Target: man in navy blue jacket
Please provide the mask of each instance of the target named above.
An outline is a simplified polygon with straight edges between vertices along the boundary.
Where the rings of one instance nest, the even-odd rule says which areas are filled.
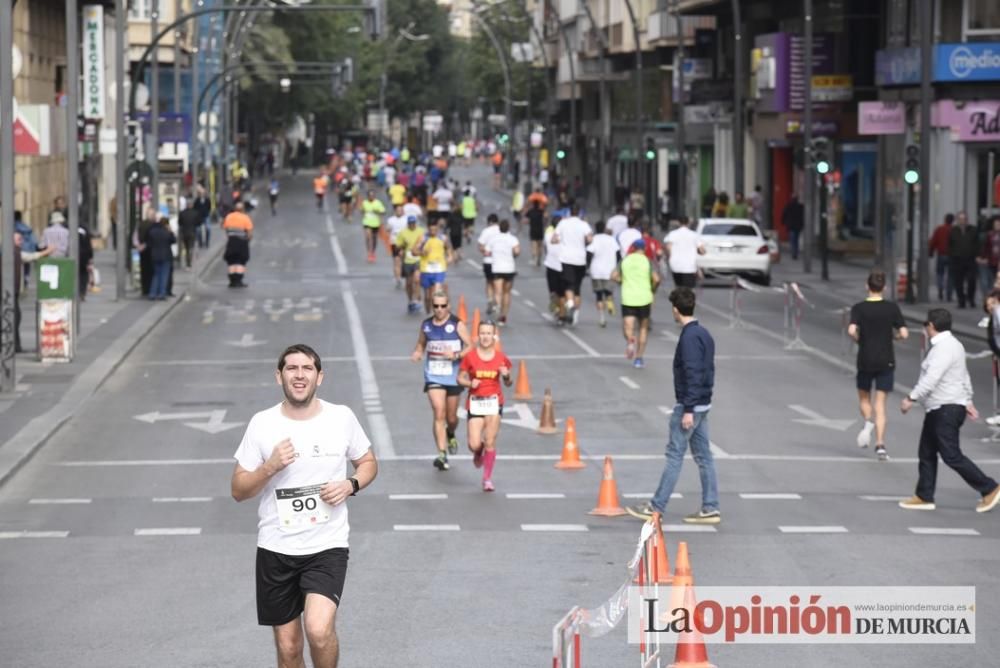
[[[714,384],[714,364],[715,344],[709,332],[694,318],[695,294],[690,288],[681,287],[671,291],[670,298],[674,319],[682,328],[673,361],[674,386],[676,402],[670,420],[670,437],[666,449],[666,463],[658,488],[650,502],[627,508],[629,513],[641,519],[650,519],[654,513],[662,515],[679,478],[685,453],[690,443],[692,455],[699,469],[702,491],[702,502],[700,510],[683,518],[686,523],[717,524],[721,521],[716,475],[708,431],[708,420]]]

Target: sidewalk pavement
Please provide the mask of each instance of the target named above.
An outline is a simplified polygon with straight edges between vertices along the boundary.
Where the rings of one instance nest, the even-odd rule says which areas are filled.
[[[861,301],[865,296],[867,277],[874,265],[874,258],[848,257],[828,260],[830,281],[821,280],[821,260],[817,257],[813,257],[811,273],[806,274],[802,268],[802,259],[792,260],[787,248],[783,246],[781,261],[772,267],[772,278],[775,284],[786,282],[795,282],[806,289],[824,293],[842,300],[848,305]],[[983,295],[977,294],[977,308],[959,310],[956,303],[937,300],[936,287],[931,284],[931,299],[928,303],[908,304],[899,299],[899,304],[904,317],[910,322],[920,325],[924,322],[928,309],[939,306],[947,308],[952,312],[954,332],[968,337],[985,339],[986,330],[977,325],[986,316],[981,307]],[[896,297],[896,284],[886,287],[886,296]]]
[[[176,297],[163,302],[151,302],[139,296],[137,289],[129,290],[125,300],[115,301],[115,257],[112,249],[95,251],[94,263],[101,275],[101,291],[88,293],[80,309],[80,328],[75,359],[68,363],[38,362],[36,354],[36,312],[35,291],[37,272],[33,272],[29,293],[21,302],[23,317],[21,325],[22,345],[29,352],[18,354],[15,360],[17,381],[15,392],[0,394],[0,485],[26,462],[42,444],[68,420],[76,414],[133,349],[179,304],[187,299],[187,294],[220,256],[225,244],[225,235],[215,231],[210,248],[197,251],[192,270],[175,266],[173,291]]]

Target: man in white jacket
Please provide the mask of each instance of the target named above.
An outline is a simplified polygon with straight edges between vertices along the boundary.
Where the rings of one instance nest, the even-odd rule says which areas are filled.
[[[935,510],[934,496],[936,484],[938,456],[982,496],[976,512],[989,512],[1000,502],[1000,485],[986,474],[961,451],[959,433],[967,415],[973,419],[979,418],[972,400],[973,391],[967,368],[964,346],[951,334],[952,318],[948,309],[936,308],[930,310],[924,325],[931,346],[921,366],[921,373],[915,388],[902,400],[901,409],[905,415],[915,403],[920,403],[926,411],[919,444],[919,476],[914,496],[899,502],[900,508],[916,510]]]

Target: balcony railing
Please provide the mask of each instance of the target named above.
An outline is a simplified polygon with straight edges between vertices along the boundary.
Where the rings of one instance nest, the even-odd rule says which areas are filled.
[[[654,43],[658,41],[666,41],[677,42],[677,24],[675,16],[671,13],[666,11],[656,11],[649,16],[647,38],[650,43]],[[693,40],[696,30],[709,29],[716,29],[716,18],[712,16],[683,16],[682,21],[683,36],[685,41]]]

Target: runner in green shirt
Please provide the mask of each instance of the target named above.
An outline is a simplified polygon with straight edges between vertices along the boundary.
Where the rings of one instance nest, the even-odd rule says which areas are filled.
[[[382,216],[386,210],[384,205],[381,201],[376,199],[375,190],[369,190],[367,194],[367,198],[362,204],[363,217],[362,221],[365,231],[366,247],[368,254],[368,263],[375,263],[375,253],[379,229],[382,223]]]
[[[648,337],[651,309],[654,298],[654,293],[660,283],[660,277],[652,263],[645,254],[645,243],[640,238],[631,245],[629,253],[612,273],[612,280],[621,283],[621,300],[623,320],[623,333],[627,342],[626,357],[633,361],[633,367],[642,369],[644,365],[643,355]]]

